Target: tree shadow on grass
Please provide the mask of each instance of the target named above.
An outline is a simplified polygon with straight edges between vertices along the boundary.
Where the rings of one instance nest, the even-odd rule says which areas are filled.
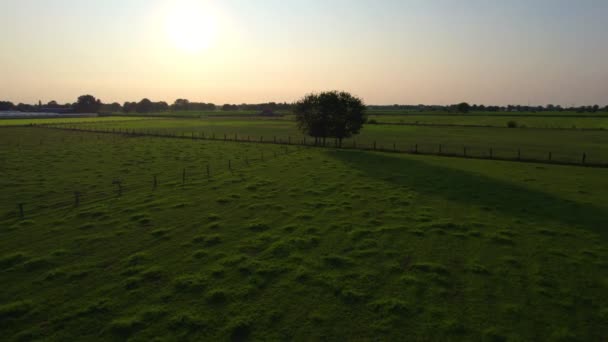
[[[608,238],[608,233],[602,229],[608,226],[608,213],[605,209],[560,198],[547,193],[533,190],[519,185],[456,169],[434,165],[412,158],[405,158],[395,155],[345,150],[327,152],[333,157],[374,178],[382,179],[400,186],[405,186],[419,193],[445,198],[452,201],[470,204],[522,219],[529,218],[550,223],[561,223],[586,229],[599,235],[603,238]]]

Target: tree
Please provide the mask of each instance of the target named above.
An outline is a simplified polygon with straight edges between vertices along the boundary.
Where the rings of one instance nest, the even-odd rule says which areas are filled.
[[[136,111],[139,113],[147,113],[151,111],[153,107],[153,103],[149,100],[150,99],[144,98],[136,105]]]
[[[35,110],[34,106],[28,104],[20,103],[16,106],[16,109],[21,112],[30,112]]]
[[[239,106],[237,105],[228,104],[224,104],[221,109],[224,111],[226,111],[239,110]]]
[[[47,103],[47,107],[54,108],[55,108],[59,107],[58,103],[56,101],[52,100]]]
[[[366,107],[361,99],[346,92],[330,91],[317,94],[311,94],[307,95],[296,103],[294,111],[296,115],[298,126],[303,132],[315,138],[315,144],[319,144],[319,139],[322,139],[324,146],[326,137],[332,137],[337,139],[340,147],[343,139],[359,133],[363,125],[366,121]]]
[[[93,96],[91,95],[83,95],[78,98],[77,102],[73,106],[73,108],[76,113],[96,113],[100,110],[101,106],[101,101]]]
[[[111,112],[117,112],[121,111],[122,107],[121,107],[120,103],[116,102],[112,102],[114,103],[110,104],[109,108]]]
[[[460,103],[456,106],[458,111],[461,113],[468,113],[471,107],[468,103],[464,102],[463,102],[461,103]]]
[[[123,105],[123,112],[128,113],[132,112],[136,110],[137,104],[136,102],[125,102]]]
[[[14,105],[12,102],[8,101],[0,101],[0,111],[6,111],[13,110],[15,106]]]
[[[102,104],[101,111],[110,113],[114,113],[119,112],[122,110],[122,106],[118,103],[116,102],[114,102],[110,104]]]
[[[159,101],[161,102],[154,102],[152,107],[154,112],[165,112],[169,110],[169,106],[167,102],[163,101]]]
[[[173,110],[178,111],[184,111],[189,110],[189,100],[185,99],[176,99],[171,107],[172,107]]]

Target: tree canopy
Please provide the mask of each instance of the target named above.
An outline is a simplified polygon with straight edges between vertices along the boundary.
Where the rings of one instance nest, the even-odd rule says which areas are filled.
[[[76,103],[74,104],[73,108],[76,113],[97,113],[100,109],[102,104],[100,100],[91,95],[83,95],[78,98]]]
[[[0,111],[7,111],[12,110],[16,107],[15,106],[12,102],[8,101],[0,101]]]
[[[456,106],[458,111],[461,113],[468,113],[471,108],[471,107],[467,102],[463,102],[461,103],[460,103]]]
[[[343,91],[329,91],[316,94],[315,93],[307,95],[296,103],[294,110],[299,128],[306,134],[315,138],[315,143],[318,143],[320,138],[325,145],[325,138],[336,138],[341,147],[343,138],[348,138],[359,133],[363,125],[366,121],[366,107],[361,99]]]

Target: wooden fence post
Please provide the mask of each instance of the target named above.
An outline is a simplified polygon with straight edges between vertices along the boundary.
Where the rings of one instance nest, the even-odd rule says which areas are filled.
[[[492,159],[493,157],[493,150],[491,147],[489,150],[489,158]]]
[[[441,154],[442,154],[442,146],[443,145],[439,144],[439,148],[438,153]]]
[[[373,149],[376,150],[376,141],[374,141],[373,144]]]
[[[548,160],[551,161],[552,161],[552,152],[549,152],[548,156]]]
[[[414,151],[416,155],[418,152],[418,144],[415,144],[415,151]]]
[[[521,160],[521,150],[522,149],[518,148],[518,160]]]
[[[582,164],[586,164],[586,153],[583,153],[582,158]]]
[[[463,147],[463,156],[466,157],[467,155],[467,147],[465,147],[467,146]]]
[[[228,166],[229,170],[232,170],[231,164],[231,160],[229,158],[228,162]]]

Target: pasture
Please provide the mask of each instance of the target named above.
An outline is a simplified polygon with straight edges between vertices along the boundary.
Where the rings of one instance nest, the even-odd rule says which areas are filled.
[[[436,115],[431,114],[417,115],[377,115],[373,112],[370,112],[369,120],[375,120],[379,123],[421,125],[442,125],[475,126],[508,127],[510,123],[515,123],[515,127],[526,128],[565,129],[608,129],[608,113],[589,117],[572,115],[570,116],[561,115],[551,116],[495,115],[460,115],[456,114]]]
[[[573,163],[581,163],[583,154],[587,163],[608,164],[608,132],[599,130],[588,131],[551,129],[515,129],[491,127],[462,127],[386,125],[370,125],[363,129],[360,135],[344,141],[344,147],[373,149],[375,143],[377,149],[408,151],[416,150],[420,153],[437,153],[483,157],[489,157],[511,159],[529,159],[541,161],[559,161]],[[167,119],[140,121],[93,122],[76,127],[87,129],[108,130],[127,130],[136,132],[203,136],[220,140],[233,138],[255,141],[273,141],[302,143],[305,138],[297,128],[295,121],[282,119],[254,118],[207,118],[203,119]],[[308,138],[306,144],[312,144],[312,139]]]
[[[150,119],[149,117],[142,118],[127,116],[110,116],[106,117],[89,117],[57,118],[32,118],[10,119],[0,119],[0,127],[7,126],[23,126],[34,125],[57,124],[66,124],[89,123],[101,123],[121,121],[134,121]]]
[[[540,164],[396,154],[368,151],[93,133],[37,127],[0,128],[3,196],[0,205],[0,334],[9,340],[336,340],[601,340],[608,335],[608,182],[605,169]],[[442,139],[513,147],[516,139],[521,146],[579,151],[585,149],[606,157],[606,138],[597,132],[495,129],[487,131],[467,129],[446,132]],[[193,133],[296,137],[296,129],[279,120],[170,120],[79,123],[79,127],[133,129]],[[434,132],[407,127],[368,125],[358,142],[388,137],[382,143],[409,144]],[[24,217],[19,219],[18,202],[25,205]],[[74,192],[82,194],[76,204]]]

